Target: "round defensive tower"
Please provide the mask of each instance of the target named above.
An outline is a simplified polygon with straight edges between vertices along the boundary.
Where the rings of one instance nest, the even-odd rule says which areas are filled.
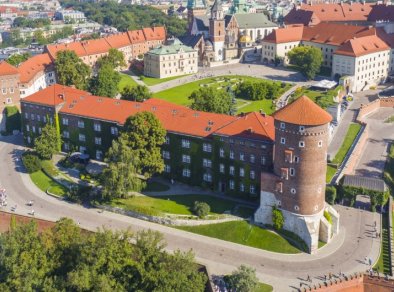
[[[274,173],[281,178],[281,208],[290,212],[303,215],[311,215],[316,214],[322,211],[325,205],[326,166],[328,137],[329,135],[329,124],[332,119],[331,115],[322,109],[307,97],[303,96],[277,112],[273,115],[275,128]]]
[[[316,251],[319,240],[329,242],[333,234],[337,234],[339,230],[339,214],[325,202],[326,173],[327,167],[327,150],[329,135],[329,124],[332,119],[331,115],[326,112],[306,96],[302,96],[273,114],[275,131],[275,139],[273,167],[273,173],[262,173],[261,180],[261,193],[260,206],[255,215],[255,222],[265,224],[272,224],[272,211],[275,206],[282,212],[284,219],[283,228],[297,234],[308,245],[310,252]],[[329,212],[333,223],[328,222],[324,215],[324,211]]]

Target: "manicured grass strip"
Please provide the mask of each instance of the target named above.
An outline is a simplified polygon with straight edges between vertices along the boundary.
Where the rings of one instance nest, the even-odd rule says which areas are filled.
[[[120,77],[121,75],[121,79],[118,84],[118,89],[120,93],[126,86],[127,85],[136,86],[137,84],[132,77],[126,74],[122,74],[121,72]]]
[[[232,75],[228,75],[226,76],[221,76],[203,79],[185,84],[165,90],[156,93],[152,96],[180,105],[188,106],[192,103],[188,98],[192,92],[202,87],[201,85],[205,85],[210,87],[214,87],[220,90],[223,90],[230,86],[234,87],[235,84],[246,81],[259,82],[266,82],[271,83],[275,81],[246,76]],[[237,99],[237,113],[243,112],[245,113],[262,109],[265,113],[270,114],[274,111],[271,100],[267,100],[255,101],[243,99]],[[278,96],[279,96],[289,89],[292,85],[287,83],[286,86],[279,91]]]
[[[167,191],[171,188],[169,186],[159,182],[148,182],[147,185],[147,187],[142,191],[147,192],[162,192]]]
[[[50,160],[42,160],[41,163],[41,165],[45,172],[46,173],[52,176],[56,176],[60,173],[59,172],[55,166],[54,166],[52,161]]]
[[[390,273],[390,263],[391,265],[390,258],[389,247],[388,234],[389,230],[388,229],[388,214],[383,212],[382,217],[382,224],[381,245],[381,252],[377,263],[375,264],[374,269],[375,269],[382,273]]]
[[[344,140],[340,148],[332,162],[334,163],[341,164],[343,161],[353,142],[355,139],[361,128],[361,125],[356,123],[351,123],[347,132]]]
[[[391,195],[394,196],[394,144],[391,144],[390,148],[389,149],[388,157],[387,161],[385,165],[384,174],[384,179],[389,187],[390,189]]]
[[[46,175],[42,170],[29,174],[34,184],[40,189],[45,192],[49,189],[50,192],[54,194],[59,196],[63,196],[66,194],[68,190],[63,186],[59,184]]]
[[[275,233],[257,226],[252,225],[245,221],[233,221],[231,222],[226,222],[217,224],[213,224],[196,226],[182,226],[177,228],[187,231],[199,234],[224,240],[249,246],[274,252],[290,254],[300,253],[300,250],[290,244],[287,240]]]
[[[226,211],[233,211],[235,207],[238,203],[231,201],[205,195],[171,195],[169,196],[152,197],[148,196],[136,196],[125,199],[116,199],[111,201],[110,205],[132,211],[139,212],[149,215],[154,215],[159,216],[165,213],[183,215],[193,215],[192,208],[195,201],[205,202],[209,204],[211,208],[210,214],[222,214]],[[247,214],[244,210],[242,214]]]
[[[187,74],[185,75],[177,76],[165,78],[159,79],[160,78],[155,78],[151,77],[141,76],[142,77],[141,79],[147,86],[151,86],[166,82],[172,80],[176,79],[190,75],[191,74]]]
[[[259,283],[258,288],[253,292],[269,292],[273,291],[273,287],[271,285],[263,283]]]
[[[391,116],[385,120],[385,123],[394,123],[394,115],[392,116]]]
[[[333,166],[329,165],[327,167],[326,179],[326,183],[330,183],[337,170],[338,169]]]

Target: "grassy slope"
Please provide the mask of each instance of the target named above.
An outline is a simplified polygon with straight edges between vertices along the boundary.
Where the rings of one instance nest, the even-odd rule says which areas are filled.
[[[344,159],[352,144],[361,128],[361,124],[352,123],[350,125],[343,142],[334,159],[333,158],[333,163],[341,164]]]
[[[121,75],[121,79],[119,83],[118,84],[118,89],[120,93],[126,86],[126,85],[130,85],[133,86],[137,85],[133,78],[128,75],[124,74],[119,74]]]
[[[375,269],[382,273],[388,273],[391,271],[389,270],[390,262],[389,246],[388,237],[388,214],[383,212],[382,217],[382,228],[381,241],[382,239],[381,246],[381,251],[380,256],[377,263],[375,264],[374,269]]]
[[[220,78],[241,79],[245,81],[262,81],[262,79],[253,77],[241,76],[234,75],[230,76],[225,76],[209,78],[192,82],[159,92],[155,93],[153,96],[173,103],[187,106],[191,104],[191,102],[188,98],[192,92],[201,88],[200,84],[207,84],[212,83],[211,87],[215,85],[220,86],[225,86],[229,84],[229,82],[224,82],[216,83],[215,79]],[[271,114],[274,110],[272,107],[272,100],[255,101],[251,101],[242,99],[237,99],[237,107],[243,104],[248,103],[245,107],[238,108],[238,113],[243,112],[257,111],[262,108],[266,113]],[[290,84],[280,91],[280,95],[281,94],[290,88]],[[238,80],[231,80],[232,84]],[[264,80],[268,82],[274,82],[269,80]]]
[[[54,181],[49,177],[42,171],[41,170],[30,174],[30,176],[34,184],[43,191],[45,192],[49,189],[50,192],[57,195],[62,196],[63,196],[67,193],[67,189],[63,186]]]
[[[177,227],[180,229],[207,236],[216,238],[241,244],[258,248],[274,252],[285,253],[291,254],[300,252],[297,248],[291,245],[287,240],[273,232],[250,224],[245,221],[233,221],[224,223],[195,226],[187,226]]]
[[[169,196],[152,197],[146,196],[137,196],[125,199],[117,199],[112,201],[111,205],[133,211],[140,212],[150,215],[160,215],[164,213],[183,215],[193,215],[192,210],[191,210],[195,201],[200,201],[208,203],[211,208],[211,214],[222,214],[226,211],[232,211],[238,203],[232,201],[214,197],[202,195],[171,195]],[[239,211],[245,216],[249,216],[254,210],[250,208],[244,207],[249,210],[249,214],[246,210]]]

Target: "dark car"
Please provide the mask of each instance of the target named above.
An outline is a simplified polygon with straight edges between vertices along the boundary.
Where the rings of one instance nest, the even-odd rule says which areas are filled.
[[[79,152],[75,152],[70,155],[69,160],[74,163],[76,163],[85,164],[85,165],[89,163],[90,158],[88,154],[84,154]]]

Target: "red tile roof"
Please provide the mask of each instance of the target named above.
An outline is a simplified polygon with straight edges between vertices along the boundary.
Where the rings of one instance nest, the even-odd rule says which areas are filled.
[[[13,66],[9,64],[5,61],[1,61],[0,64],[0,76],[15,75],[19,73],[17,69]]]
[[[217,133],[223,135],[233,135],[248,138],[273,140],[274,130],[273,121],[271,117],[262,117],[261,115],[252,113],[242,117],[236,117],[227,115],[210,113],[195,111],[186,107],[172,104],[168,102],[154,98],[142,103],[114,99],[103,97],[94,96],[87,92],[56,84],[40,91],[23,99],[23,102],[29,102],[49,105],[52,106],[64,103],[60,111],[62,113],[116,122],[123,125],[129,116],[142,111],[148,111],[154,113],[159,119],[167,131],[175,132],[193,136],[206,137],[212,134]]]
[[[136,43],[140,43],[145,42],[145,38],[144,34],[142,30],[132,30],[134,31],[129,31],[127,32],[130,40],[132,44]]]
[[[125,47],[130,45],[130,40],[128,36],[127,32],[123,32],[125,33],[120,33],[112,35],[105,37],[105,39],[112,48],[120,48]]]
[[[299,6],[292,9],[285,17],[285,24],[291,24],[302,23],[306,25],[310,24],[312,21],[312,16],[316,18],[312,24],[316,24],[320,22],[331,21],[367,21],[370,13],[374,4],[366,3],[367,4],[359,3],[325,3],[321,4],[315,4],[311,5],[307,4],[302,4]],[[311,14],[306,14],[305,11],[313,12]]]
[[[164,40],[166,36],[165,28],[163,27],[154,27],[150,28],[144,28],[142,29],[144,34],[147,41],[154,40]]]
[[[95,55],[100,54],[107,53],[111,47],[108,43],[104,38],[99,38],[101,39],[95,39],[91,40],[83,41],[81,43],[84,48],[87,55]]]
[[[274,30],[262,40],[265,42],[276,43],[285,43],[292,42],[301,41],[304,27],[302,26],[291,26],[293,27],[279,28]]]
[[[350,39],[336,50],[334,54],[356,57],[377,52],[382,51],[390,50],[390,47],[381,39],[375,35],[370,36],[366,36],[357,38]]]
[[[35,55],[19,65],[18,70],[20,74],[20,83],[26,83],[28,82],[35,77],[38,73],[42,72],[50,66],[52,65],[52,61],[50,57],[47,53],[36,55]]]
[[[87,54],[84,48],[81,43],[82,42],[73,42],[65,44],[61,44],[47,45],[46,48],[47,52],[48,52],[53,60],[57,59],[56,58],[56,56],[59,51],[70,50],[75,52],[79,57],[86,56]]]
[[[331,115],[320,107],[310,99],[306,96],[302,96],[297,99],[293,102],[280,109],[273,114],[274,119],[280,121],[298,125],[312,126],[323,125],[329,123],[332,119]]]

